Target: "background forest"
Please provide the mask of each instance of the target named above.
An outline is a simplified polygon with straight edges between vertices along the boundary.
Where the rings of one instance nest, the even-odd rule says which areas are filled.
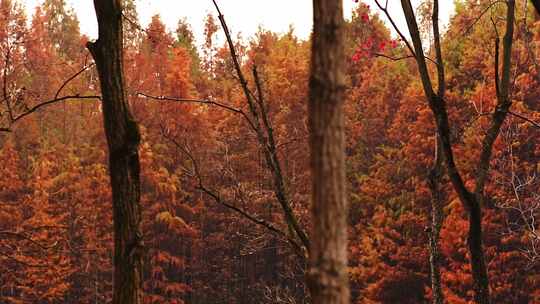
[[[157,14],[146,28],[139,26],[134,0],[124,0],[124,65],[129,103],[143,135],[140,148],[144,254],[144,303],[309,303],[304,279],[306,262],[289,238],[299,232],[284,215],[275,179],[277,170],[269,164],[248,116],[252,117],[227,46],[223,41],[219,20],[211,14],[206,18],[204,46],[196,46],[190,24],[180,19],[176,31],[169,33]],[[112,216],[106,145],[99,96],[99,80],[74,13],[62,0],[47,0],[29,17],[18,0],[0,0],[0,219],[0,303],[109,303],[112,296]],[[391,35],[383,20],[384,12],[359,2],[346,26],[347,59],[346,153],[349,205],[349,269],[352,303],[427,303],[432,298],[429,249],[432,193],[428,177],[437,151],[434,118],[425,99],[415,60],[408,58],[407,44]],[[540,303],[540,165],[540,61],[540,18],[525,1],[517,1],[511,76],[512,115],[507,118],[494,145],[483,210],[484,247],[493,303]],[[310,227],[310,183],[307,116],[310,43],[296,37],[293,30],[279,35],[261,28],[254,37],[233,36],[236,51],[249,84],[260,84],[252,90],[267,102],[259,114],[268,127],[288,202],[301,227]],[[476,162],[497,96],[495,77],[496,38],[504,32],[506,8],[486,0],[456,0],[456,10],[442,36],[441,46],[446,58],[446,97],[457,164],[468,186],[473,184]],[[439,239],[442,287],[447,303],[471,303],[473,298],[471,268],[466,245],[468,218],[447,177],[442,178],[439,191],[443,221]],[[431,5],[429,0],[416,10],[428,57],[435,57],[430,34]]]

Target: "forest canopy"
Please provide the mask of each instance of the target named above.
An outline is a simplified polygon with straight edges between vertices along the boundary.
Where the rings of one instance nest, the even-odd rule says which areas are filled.
[[[351,19],[342,20],[341,5],[315,0],[314,32],[308,40],[297,37],[293,29],[280,34],[261,27],[252,37],[243,37],[228,30],[235,24],[218,6],[204,18],[204,42],[198,46],[192,26],[183,18],[171,32],[157,14],[146,27],[140,24],[135,0],[95,1],[100,27],[98,40],[82,35],[76,13],[64,0],[44,0],[28,17],[22,0],[0,0],[0,299],[0,303],[110,303],[143,304],[278,303],[394,303],[540,303],[540,14],[535,10],[536,0],[457,0],[448,24],[439,26],[439,1],[426,0],[414,8],[409,0],[400,0],[408,27],[398,27],[386,0],[376,0],[374,6],[355,0]],[[134,300],[117,292],[113,281],[133,285]],[[323,302],[318,297],[341,293],[341,300]],[[325,266],[337,274],[325,286]],[[326,244],[324,232],[334,233]]]

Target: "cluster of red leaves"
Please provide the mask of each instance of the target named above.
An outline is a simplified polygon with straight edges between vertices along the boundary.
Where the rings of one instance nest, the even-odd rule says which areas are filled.
[[[371,32],[367,39],[363,39],[363,40],[359,42],[351,58],[354,63],[358,62],[365,58],[367,59],[375,57],[379,54],[389,50],[397,48],[399,44],[399,39],[390,39],[382,38],[378,35],[372,31]],[[370,6],[362,2],[358,8],[359,19],[361,23],[365,25],[368,29],[372,27],[370,13]],[[356,3],[359,3],[359,0],[352,0]]]
[[[397,39],[381,40],[375,43],[376,38],[372,36],[365,41],[359,43],[352,57],[352,61],[356,63],[360,61],[361,59],[366,58],[371,58],[375,57],[379,54],[384,52],[388,50],[396,49],[399,44],[399,40]]]

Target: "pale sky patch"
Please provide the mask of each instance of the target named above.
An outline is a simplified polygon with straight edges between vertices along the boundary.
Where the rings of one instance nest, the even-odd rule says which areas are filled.
[[[232,32],[236,33],[241,32],[244,39],[252,36],[257,30],[259,26],[280,33],[286,33],[291,25],[295,30],[295,34],[302,39],[308,38],[312,28],[312,0],[220,0],[218,3]],[[147,26],[153,15],[159,14],[169,30],[174,31],[179,19],[186,17],[193,30],[199,46],[203,41],[204,20],[208,13],[216,14],[211,0],[136,0],[140,21],[143,26]],[[66,0],[69,6],[73,7],[79,19],[81,32],[92,38],[97,38],[97,24],[92,0]],[[404,32],[407,32],[399,0],[388,0],[390,12]],[[445,26],[454,10],[453,0],[440,0],[441,22]],[[35,6],[42,0],[20,0],[26,5],[29,17],[33,14]],[[344,0],[345,17],[349,19],[355,5],[354,0]],[[372,0],[365,0],[375,13],[379,11]],[[413,4],[417,5],[421,0],[413,0]],[[381,18],[386,21],[385,17],[381,13]]]

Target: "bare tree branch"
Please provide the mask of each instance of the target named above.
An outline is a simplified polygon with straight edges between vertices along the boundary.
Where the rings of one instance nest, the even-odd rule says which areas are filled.
[[[68,95],[70,96],[65,96],[58,98],[53,99],[40,103],[24,112],[20,114],[12,119],[11,118],[10,125],[11,125],[22,119],[27,116],[35,112],[39,109],[46,106],[59,102],[67,100],[78,99],[96,99],[101,100],[101,96],[95,95],[82,96],[78,95]],[[1,129],[0,127],[0,132],[10,132],[12,128],[8,127],[2,127]]]
[[[391,24],[394,30],[397,32],[401,39],[406,45],[412,56],[414,57],[416,56],[415,52],[413,48],[408,41],[405,36],[398,27],[397,25],[390,14],[388,10],[388,2],[387,0],[384,6],[379,2],[381,0],[375,0],[376,5],[378,6],[380,10],[382,10],[385,15]]]
[[[0,235],[4,235],[10,237],[24,240],[29,242],[41,248],[42,249],[47,250],[56,247],[58,244],[58,242],[49,245],[45,245],[32,239],[32,238],[24,234],[10,231],[0,231]]]
[[[70,77],[65,81],[64,82],[57,91],[54,97],[55,99],[59,96],[61,92],[72,80],[76,78],[81,74],[92,67],[95,66],[95,63],[93,63],[89,65],[86,65],[80,70],[76,73]]]
[[[470,32],[473,28],[482,18],[487,12],[489,12],[492,7],[497,4],[507,2],[504,0],[499,0],[491,2],[487,7],[485,7],[482,11],[471,23],[463,32],[460,36],[463,37],[469,34]]]
[[[70,95],[59,97],[60,94],[66,86],[80,75],[95,65],[93,63],[89,65],[86,65],[76,73],[65,80],[56,92],[53,99],[47,101],[43,101],[30,108],[25,104],[21,105],[24,107],[24,111],[18,114],[14,113],[12,96],[8,93],[7,72],[7,68],[4,68],[3,79],[3,102],[5,103],[9,117],[6,127],[0,127],[0,132],[10,132],[13,124],[43,107],[59,102],[74,99],[97,99],[101,100],[101,97],[96,95]],[[8,66],[10,61],[10,53],[9,49],[5,57],[5,65]]]
[[[513,41],[515,14],[515,0],[509,0],[507,3],[508,7],[506,25],[506,32],[503,41],[503,58],[501,75],[499,81],[499,92],[497,96],[497,104],[494,112],[492,116],[491,125],[488,130],[482,144],[482,149],[476,174],[476,184],[475,191],[476,195],[480,197],[482,203],[484,188],[488,172],[494,143],[500,132],[501,127],[504,122],[512,104],[509,94],[510,86],[510,76]]]
[[[193,103],[200,104],[213,105],[231,112],[241,115],[255,132],[257,132],[257,129],[247,114],[243,110],[239,109],[233,107],[217,101],[206,99],[199,99],[179,98],[163,96],[155,96],[140,92],[137,92],[136,95],[145,97],[153,100],[162,101],[169,101],[187,103]]]
[[[390,56],[382,53],[373,53],[373,56],[378,57],[380,57],[388,59],[394,61],[398,61],[412,58],[416,58],[415,57],[414,55],[408,55],[397,57]]]
[[[538,123],[523,115],[512,111],[508,111],[508,115],[509,114],[516,117],[521,119],[529,123],[535,127],[538,128],[540,128],[540,123]]]
[[[242,88],[256,128],[257,138],[265,156],[266,162],[271,171],[273,178],[275,190],[274,192],[282,208],[286,221],[292,228],[306,249],[309,250],[309,239],[306,233],[300,224],[291,206],[284,180],[278,155],[275,146],[275,140],[268,137],[273,137],[271,128],[266,127],[264,130],[259,117],[265,110],[257,109],[256,99],[248,86],[247,80],[242,71],[239,58],[236,52],[234,44],[224,17],[219,8],[216,1],[213,0],[221,24],[226,37],[230,52],[237,75]],[[261,93],[259,98],[264,98]],[[262,105],[265,103],[261,100]],[[260,87],[260,83],[256,86]]]
[[[243,209],[239,208],[234,205],[223,200],[220,195],[207,187],[204,183],[198,162],[191,152],[185,147],[180,144],[174,139],[169,136],[162,130],[162,136],[170,142],[184,154],[189,158],[193,168],[193,176],[195,176],[197,180],[197,184],[196,188],[210,197],[217,203],[239,214],[250,221],[278,235],[286,240],[300,257],[305,258],[302,248],[296,241],[274,225],[274,224],[249,213]]]
[[[474,296],[477,303],[490,304],[489,279],[485,262],[482,240],[482,204],[484,197],[484,190],[494,143],[500,132],[501,127],[505,120],[512,103],[509,97],[511,57],[512,50],[515,14],[515,0],[507,0],[507,6],[506,31],[503,44],[503,54],[502,73],[500,81],[500,91],[497,95],[497,105],[492,117],[490,126],[482,142],[482,149],[476,172],[476,184],[474,194],[468,189],[455,163],[453,149],[451,141],[449,120],[444,97],[444,73],[440,48],[438,23],[437,16],[438,12],[434,11],[433,26],[437,51],[439,87],[436,94],[434,90],[424,55],[422,42],[415,14],[410,0],[401,0],[402,8],[405,16],[416,54],[416,60],[425,95],[429,105],[434,115],[448,173],[451,182],[461,201],[469,215],[468,247],[471,256],[470,261],[473,279]],[[434,7],[438,10],[438,2]]]

